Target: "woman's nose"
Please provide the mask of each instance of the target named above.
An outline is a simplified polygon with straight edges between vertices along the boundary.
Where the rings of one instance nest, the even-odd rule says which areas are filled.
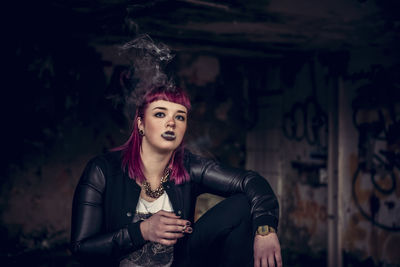
[[[174,118],[170,118],[167,122],[167,127],[175,127],[175,119]]]

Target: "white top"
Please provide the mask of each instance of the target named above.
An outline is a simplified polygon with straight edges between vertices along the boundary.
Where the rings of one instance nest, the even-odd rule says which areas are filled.
[[[161,210],[163,210],[169,212],[173,212],[173,209],[170,201],[168,196],[165,191],[161,196],[152,202],[149,202],[144,199],[140,197],[137,205],[136,212],[139,213],[143,213],[147,214],[149,213],[154,214]]]

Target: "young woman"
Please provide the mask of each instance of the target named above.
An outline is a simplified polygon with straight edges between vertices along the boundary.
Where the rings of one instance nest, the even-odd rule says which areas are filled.
[[[184,136],[186,131],[190,102],[185,92],[179,88],[162,86],[148,89],[137,107],[132,134],[125,144],[112,152],[96,157],[89,162],[83,173],[75,192],[73,206],[71,242],[71,250],[82,262],[92,266],[270,266],[282,266],[279,242],[276,233],[279,209],[277,200],[267,181],[254,172],[230,168],[211,160],[194,155],[184,149]],[[197,196],[206,192],[220,195],[227,198],[209,210],[194,224],[194,210]]]

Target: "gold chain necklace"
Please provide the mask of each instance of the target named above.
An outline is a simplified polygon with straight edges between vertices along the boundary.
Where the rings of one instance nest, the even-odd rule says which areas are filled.
[[[163,185],[164,183],[168,181],[170,170],[169,168],[166,168],[162,177],[161,176],[160,185],[154,190],[152,190],[150,185],[147,180],[142,183],[142,186],[145,191],[146,195],[152,198],[156,199],[160,197],[164,192],[165,191]]]

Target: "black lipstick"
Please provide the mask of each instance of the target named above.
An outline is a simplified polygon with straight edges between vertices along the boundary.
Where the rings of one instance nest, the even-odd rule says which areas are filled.
[[[166,131],[168,132],[165,132],[161,135],[164,139],[168,141],[172,141],[176,139],[176,137],[175,133],[171,131]]]

